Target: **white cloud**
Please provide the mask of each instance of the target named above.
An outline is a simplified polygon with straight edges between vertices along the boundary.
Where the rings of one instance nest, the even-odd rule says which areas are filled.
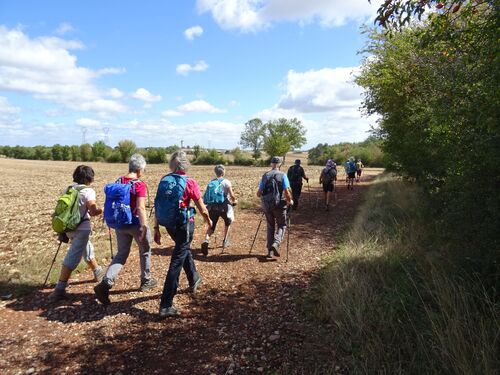
[[[185,113],[189,113],[198,112],[215,114],[216,113],[225,113],[227,110],[217,108],[211,104],[204,100],[198,99],[200,100],[195,100],[184,104],[177,107],[178,111]]]
[[[183,114],[183,113],[178,111],[172,110],[166,110],[162,112],[162,115],[165,117],[175,117],[182,116]]]
[[[348,108],[358,108],[361,104],[362,89],[352,82],[353,76],[360,68],[326,68],[318,70],[311,70],[302,73],[291,70],[288,73],[285,85],[286,91],[285,95],[279,100],[278,107],[285,109],[293,109],[299,112],[326,112]]]
[[[181,64],[177,65],[176,70],[177,74],[184,75],[188,75],[191,71],[199,72],[207,70],[209,66],[205,61],[201,60],[196,63],[196,64],[192,65],[188,64]]]
[[[76,123],[77,125],[85,127],[90,127],[94,128],[99,127],[101,126],[101,122],[98,120],[91,119],[87,118],[81,118],[76,121]]]
[[[36,98],[53,102],[74,110],[99,112],[104,113],[124,112],[128,109],[120,102],[103,98],[104,94],[99,90],[94,81],[101,75],[111,71],[105,69],[100,72],[77,66],[77,57],[70,53],[70,49],[80,49],[84,47],[81,42],[52,37],[45,37],[31,38],[18,29],[9,29],[0,25],[0,90],[5,90],[31,94]]]
[[[237,29],[244,32],[258,31],[266,28],[274,22],[285,21],[298,22],[302,24],[316,22],[326,27],[342,25],[349,20],[365,19],[373,16],[381,1],[375,0],[371,4],[364,0],[310,0],[306,1],[302,0],[197,0],[197,8],[200,13],[210,12],[217,23],[224,29]]]
[[[64,35],[71,32],[75,31],[75,29],[70,23],[64,22],[62,23],[61,23],[55,31],[56,34],[60,35]]]
[[[203,29],[201,26],[197,25],[189,28],[184,31],[184,35],[186,39],[191,40],[192,40],[196,37],[198,37],[202,35],[203,33]]]
[[[0,96],[0,114],[5,115],[9,115],[16,114],[20,113],[21,109],[9,103],[8,99],[5,97]]]
[[[118,89],[116,88],[112,88],[107,92],[107,96],[109,96],[113,98],[122,98],[124,95],[124,93]]]
[[[154,95],[152,94],[147,90],[143,88],[140,88],[130,95],[136,99],[141,100],[147,103],[152,103],[157,102],[161,100],[161,96],[159,95]]]
[[[126,69],[121,67],[122,68],[117,68],[111,67],[109,68],[105,68],[97,70],[96,75],[100,77],[100,76],[112,74],[122,74],[126,72]]]

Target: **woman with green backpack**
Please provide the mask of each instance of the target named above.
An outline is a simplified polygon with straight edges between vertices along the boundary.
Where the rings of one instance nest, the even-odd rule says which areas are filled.
[[[96,191],[89,186],[94,180],[94,171],[91,167],[84,165],[80,165],[75,170],[73,174],[73,180],[75,184],[69,187],[68,190],[72,188],[78,191],[78,203],[80,215],[80,221],[75,230],[63,233],[71,240],[70,247],[64,259],[59,278],[54,290],[50,297],[54,302],[67,298],[66,289],[70,277],[72,272],[78,265],[83,257],[93,272],[95,281],[100,280],[104,274],[103,268],[98,265],[94,255],[94,249],[90,240],[91,228],[90,217],[101,215],[103,210],[96,205]]]

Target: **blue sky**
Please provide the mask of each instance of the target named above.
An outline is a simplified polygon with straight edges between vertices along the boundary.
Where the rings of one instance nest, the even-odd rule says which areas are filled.
[[[375,119],[363,118],[359,112],[363,91],[352,83],[352,76],[361,64],[361,56],[357,54],[365,42],[359,30],[363,22],[371,23],[377,6],[365,0],[237,0],[155,1],[88,1],[82,2],[1,0],[0,5],[0,145],[81,144],[83,128],[88,143],[107,138],[113,147],[120,139],[132,139],[140,146],[163,146],[178,144],[226,148],[236,147],[245,122],[258,116],[265,121],[279,117],[300,118],[307,130],[307,149],[320,142],[363,141]]]

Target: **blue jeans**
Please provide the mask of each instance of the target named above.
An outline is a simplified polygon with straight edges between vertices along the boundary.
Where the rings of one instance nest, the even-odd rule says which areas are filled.
[[[173,251],[160,302],[160,308],[167,308],[172,306],[174,297],[177,291],[181,270],[184,269],[190,286],[193,286],[200,276],[197,273],[190,247],[193,238],[194,228],[194,222],[190,222],[174,229],[166,229],[172,239],[175,243],[175,247]]]
[[[81,260],[83,255],[85,262],[88,262],[95,258],[94,253],[94,248],[90,240],[91,230],[77,230],[72,232],[68,232],[68,236],[71,240],[70,247],[64,259],[63,264],[70,269],[73,270],[77,267]]]

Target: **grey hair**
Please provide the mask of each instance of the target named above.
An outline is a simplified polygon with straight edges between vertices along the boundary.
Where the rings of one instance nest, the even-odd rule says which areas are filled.
[[[129,172],[131,173],[144,170],[146,166],[146,161],[144,157],[140,154],[136,153],[131,156],[129,162]]]
[[[169,167],[173,172],[180,171],[187,171],[190,165],[186,152],[182,151],[176,151],[171,155],[169,163]]]
[[[217,177],[219,177],[223,176],[225,172],[225,167],[221,164],[219,164],[215,166],[214,171]]]

